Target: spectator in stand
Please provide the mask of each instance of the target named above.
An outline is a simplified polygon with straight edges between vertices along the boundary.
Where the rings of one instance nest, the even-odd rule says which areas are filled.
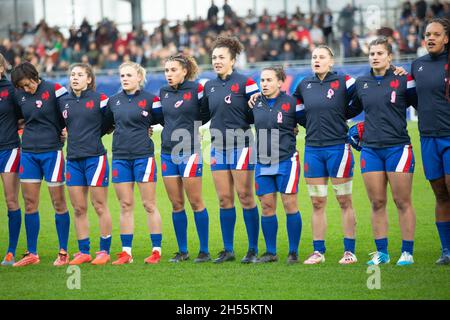
[[[211,2],[211,6],[208,10],[207,15],[207,20],[211,22],[214,16],[217,20],[219,9],[216,5],[215,5],[213,0]]]
[[[425,19],[427,10],[427,4],[425,0],[420,0],[415,3],[416,15],[417,18],[422,21]]]
[[[224,0],[224,4],[222,8],[224,12],[224,17],[234,18],[235,15],[234,12],[231,7],[228,3],[228,0]]]

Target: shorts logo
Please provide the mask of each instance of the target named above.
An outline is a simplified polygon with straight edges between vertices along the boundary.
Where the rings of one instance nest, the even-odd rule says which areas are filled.
[[[224,98],[224,100],[227,104],[231,104],[231,95],[232,94],[228,95]]]
[[[178,108],[183,104],[184,100],[180,100],[176,102],[174,106],[176,108]]]
[[[69,181],[70,181],[71,177],[71,176],[70,172],[66,172],[66,180]]]
[[[290,103],[286,103],[282,104],[282,107],[281,107],[283,111],[287,113],[288,111],[289,113],[290,107]]]
[[[42,93],[41,98],[46,101],[48,100],[50,96],[48,91],[44,91],[46,92]]]
[[[211,157],[211,165],[214,165],[212,166],[216,165],[217,161],[215,157]]]
[[[66,119],[67,119],[68,115],[68,111],[66,110],[65,109],[62,113],[63,118]]]
[[[113,177],[118,177],[118,173],[119,174],[117,169],[113,169],[112,173]]]
[[[364,158],[362,158],[361,161],[361,168],[365,168],[366,166],[366,162]]]
[[[147,102],[144,98],[144,100],[142,100],[138,102],[138,106],[141,108],[145,108],[147,106]]]
[[[24,169],[22,165],[21,165],[19,169],[19,173],[23,174],[22,173],[24,172]]]
[[[163,169],[161,170],[165,172],[167,170],[167,166],[166,162],[163,162],[161,168]]]
[[[183,95],[183,99],[188,101],[191,100],[192,97],[192,93],[191,92],[187,92],[189,93],[186,93]]]
[[[239,84],[237,83],[233,84],[231,87],[231,91],[236,94],[239,92]]]
[[[37,108],[41,108],[43,103],[42,102],[41,100],[37,100],[36,102],[36,106]]]
[[[86,108],[92,110],[94,106],[94,102],[95,101],[91,100],[87,102],[86,103]]]
[[[259,184],[255,182],[255,190],[258,191],[259,189]]]
[[[309,168],[309,166],[307,162],[305,162],[304,165],[304,171],[307,172],[308,172]]]

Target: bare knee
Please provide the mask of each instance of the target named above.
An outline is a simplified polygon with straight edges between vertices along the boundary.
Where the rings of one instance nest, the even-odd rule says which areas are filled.
[[[312,198],[312,204],[314,211],[320,211],[324,209],[326,205],[326,198],[321,197],[319,198]]]
[[[387,200],[385,199],[372,199],[371,202],[372,211],[375,212],[382,211],[386,208]]]
[[[184,201],[182,200],[173,200],[172,202],[171,200],[172,208],[173,212],[178,212],[184,210]]]
[[[341,210],[346,211],[352,209],[352,201],[350,197],[338,197],[337,199]]]
[[[197,197],[195,198],[190,200],[190,204],[193,211],[196,212],[200,211],[204,209],[204,205],[203,201],[201,197]]]
[[[121,213],[123,215],[128,215],[132,214],[133,209],[134,205],[134,203],[133,199],[123,199],[120,201]]]
[[[79,218],[86,215],[87,213],[87,207],[84,205],[74,205],[74,214],[76,218]]]
[[[234,207],[234,200],[233,195],[223,195],[219,196],[219,204],[221,208],[230,208]]]
[[[40,200],[29,197],[24,196],[25,208],[25,210],[27,213],[31,213],[37,211],[38,207],[39,201]]]
[[[154,201],[144,201],[143,204],[145,210],[150,216],[154,214],[155,214],[156,210],[156,205]]]
[[[100,216],[108,212],[108,209],[106,201],[101,200],[101,201],[98,200],[94,200],[91,202],[97,214],[98,215]]]
[[[404,212],[411,208],[412,205],[410,199],[395,198],[393,199],[399,212]]]
[[[242,207],[246,208],[251,207],[254,203],[254,201],[253,194],[247,191],[242,191],[238,192],[238,197]]]
[[[14,195],[6,195],[6,203],[8,210],[13,211],[19,209],[19,203],[17,197]]]
[[[261,202],[262,214],[265,216],[271,215],[276,212],[276,209],[274,204],[269,202]]]

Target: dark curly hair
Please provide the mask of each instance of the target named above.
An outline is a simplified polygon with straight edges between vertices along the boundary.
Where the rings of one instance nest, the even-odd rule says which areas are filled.
[[[237,37],[233,36],[227,37],[220,36],[213,42],[212,47],[213,50],[217,48],[228,48],[230,52],[232,60],[233,59],[235,59],[244,49],[244,47]]]
[[[190,80],[194,80],[198,74],[199,70],[198,66],[194,57],[180,53],[179,54],[171,56],[165,61],[167,62],[172,61],[176,61],[180,63],[181,64],[183,68],[187,70],[186,79]]]

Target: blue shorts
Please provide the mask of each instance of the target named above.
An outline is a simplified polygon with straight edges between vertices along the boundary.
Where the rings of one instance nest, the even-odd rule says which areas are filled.
[[[216,150],[213,146],[211,149],[211,171],[226,170],[254,170],[255,166],[256,158],[252,147],[248,147],[240,149],[220,150]]]
[[[107,187],[109,183],[109,165],[107,159],[107,154],[100,156],[89,157],[78,160],[67,160],[66,169],[66,182],[67,186],[80,186],[103,187]]]
[[[0,151],[0,173],[18,173],[19,171],[20,159],[20,150],[19,148],[15,148],[13,149]]]
[[[286,194],[294,194],[298,192],[298,187],[300,172],[300,165],[298,151],[288,160],[282,161],[279,163],[270,165],[261,164],[257,163],[255,170],[255,188],[257,196],[278,192]]]
[[[163,177],[180,177],[184,178],[195,177],[202,177],[202,160],[201,156],[197,153],[191,155],[177,156],[173,156],[170,154],[161,154],[161,168]]]
[[[323,147],[305,146],[304,165],[304,178],[319,178],[323,177],[342,178],[348,178],[353,177],[354,162],[354,158],[349,144],[341,144],[337,145]]]
[[[427,180],[434,180],[442,177],[446,175],[450,175],[450,136],[445,137],[421,137],[421,142],[422,158],[425,175]]]
[[[143,158],[131,160],[112,160],[112,183],[137,182],[157,182],[157,170],[156,163],[153,157]]]
[[[46,182],[59,183],[64,182],[65,178],[64,174],[65,170],[65,163],[62,150],[55,151],[40,153],[22,152],[20,159],[20,163],[19,176],[21,181],[32,182],[39,182],[44,178]]]
[[[414,173],[415,161],[414,154],[412,149],[412,145],[402,145],[393,147],[379,148],[375,148],[363,147],[361,153],[360,164],[362,173],[382,171],[387,172],[410,173]]]

